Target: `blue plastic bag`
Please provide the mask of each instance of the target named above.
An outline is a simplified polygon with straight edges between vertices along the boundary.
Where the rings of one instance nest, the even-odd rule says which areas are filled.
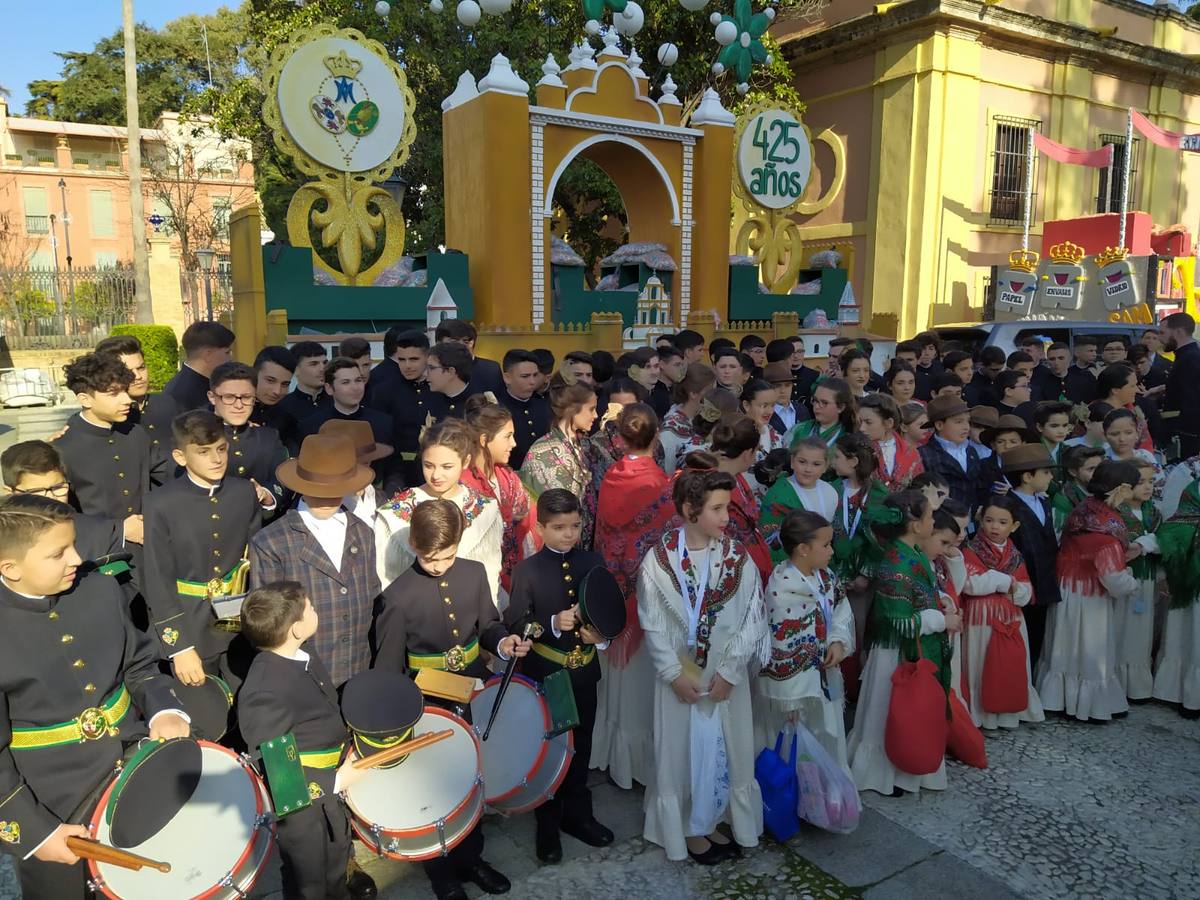
[[[787,841],[799,831],[800,823],[798,813],[800,793],[797,771],[797,739],[794,732],[792,736],[790,762],[781,756],[785,732],[781,731],[777,737],[774,749],[766,748],[759,753],[755,765],[755,778],[759,785],[762,796],[765,828],[779,842]]]

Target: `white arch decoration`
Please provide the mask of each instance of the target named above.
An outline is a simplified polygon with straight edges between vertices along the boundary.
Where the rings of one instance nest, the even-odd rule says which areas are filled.
[[[564,157],[552,174],[545,189],[541,212],[544,219],[552,216],[552,198],[559,179],[571,162],[589,147],[602,142],[614,142],[629,146],[643,155],[651,164],[658,173],[662,182],[666,188],[671,202],[673,215],[671,224],[677,227],[682,224],[679,198],[668,174],[659,160],[647,147],[638,141],[623,135],[611,134],[599,134],[586,139],[573,147]]]

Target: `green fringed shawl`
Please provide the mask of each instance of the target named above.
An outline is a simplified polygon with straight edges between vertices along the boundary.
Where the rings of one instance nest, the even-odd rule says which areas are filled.
[[[1156,533],[1160,550],[1160,560],[1165,573],[1170,593],[1170,609],[1181,609],[1191,607],[1200,595],[1200,549],[1197,545],[1197,536],[1200,532],[1200,489],[1194,479],[1182,493],[1176,513],[1167,521],[1160,525]]]
[[[917,641],[919,641],[921,655],[937,664],[939,680],[945,690],[949,691],[951,647],[945,632],[920,636],[920,613],[926,609],[939,610],[937,583],[932,565],[923,552],[900,541],[895,541],[882,549],[882,557],[875,566],[874,579],[875,592],[868,625],[867,640],[870,647],[898,648],[902,660],[913,661],[917,659]]]
[[[1060,491],[1053,495],[1051,502],[1054,527],[1057,534],[1061,534],[1066,521],[1070,514],[1087,496],[1086,491],[1072,479],[1064,483]]]
[[[839,479],[833,484],[838,494],[838,505],[833,522],[834,537],[833,542],[834,555],[831,566],[843,581],[849,583],[860,575],[871,576],[871,570],[882,554],[873,537],[870,526],[870,510],[884,501],[888,495],[888,489],[876,478],[872,478],[866,487],[865,502],[860,520],[853,537],[848,534],[843,519],[846,486],[844,479]],[[854,513],[853,509],[849,515],[853,523]],[[856,499],[864,497],[861,491]]]
[[[1118,510],[1128,530],[1131,543],[1137,537],[1147,534],[1156,534],[1162,523],[1162,517],[1151,501],[1145,501],[1141,508],[1142,516],[1137,516],[1129,506],[1123,504]],[[1134,577],[1140,581],[1154,580],[1157,576],[1159,567],[1158,555],[1143,553],[1130,563],[1129,567]]]

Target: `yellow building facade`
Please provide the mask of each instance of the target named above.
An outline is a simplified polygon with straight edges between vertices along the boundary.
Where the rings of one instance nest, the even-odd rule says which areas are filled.
[[[1024,212],[1025,160],[1029,126],[1063,145],[1091,149],[1113,142],[1118,147],[1112,170],[1066,166],[1043,158],[1035,160],[1031,247],[1039,249],[1042,222],[1119,210],[1128,107],[1134,107],[1168,131],[1200,133],[1200,25],[1167,8],[1126,0],[908,0],[889,3],[836,0],[814,21],[780,21],[773,31],[791,65],[812,133],[829,127],[845,144],[847,175],[844,190],[828,208],[810,217],[796,217],[807,252],[833,245],[844,247],[869,331],[906,338],[935,323],[981,320],[989,267],[1003,263],[1020,242]],[[1195,236],[1200,219],[1200,156],[1159,147],[1135,134],[1130,159],[1130,209],[1148,212],[1158,228],[1182,222]],[[819,193],[834,165],[817,153],[811,192]]]

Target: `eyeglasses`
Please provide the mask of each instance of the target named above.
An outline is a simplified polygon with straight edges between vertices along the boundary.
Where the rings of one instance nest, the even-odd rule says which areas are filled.
[[[253,403],[255,397],[253,394],[249,395],[225,394],[214,394],[217,400],[224,404],[235,406],[244,406]]]
[[[444,371],[445,367],[434,365],[428,365],[427,368],[427,373],[432,372],[437,372]]]
[[[33,489],[26,489],[12,488],[14,494],[50,496],[69,492],[70,486],[67,482],[63,482],[41,488]]]

